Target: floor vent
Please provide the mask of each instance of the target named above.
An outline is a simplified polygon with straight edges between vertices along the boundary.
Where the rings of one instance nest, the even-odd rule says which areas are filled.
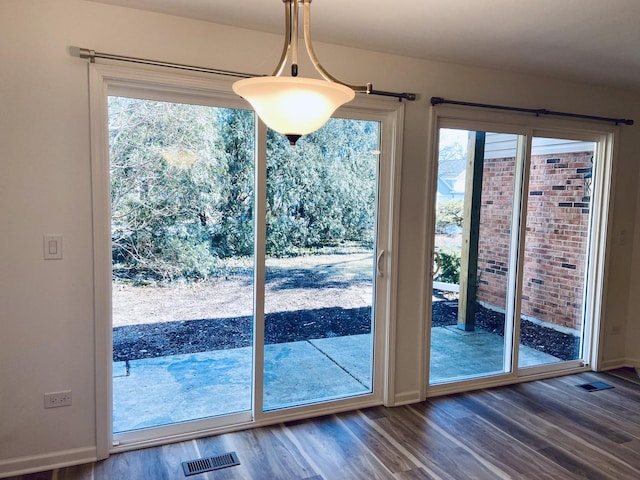
[[[614,388],[614,387],[604,382],[598,381],[595,382],[578,385],[580,387],[590,392]]]
[[[231,452],[216,456],[198,459],[182,462],[182,464],[185,476],[189,476],[238,465],[241,465],[235,452]]]

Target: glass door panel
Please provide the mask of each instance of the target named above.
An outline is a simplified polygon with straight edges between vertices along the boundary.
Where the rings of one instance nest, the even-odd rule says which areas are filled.
[[[112,289],[113,355],[113,432],[118,433],[251,410],[252,392],[254,201],[254,117],[252,111],[112,96],[108,100],[113,282]]]
[[[269,131],[267,146],[267,213],[264,362],[264,410],[272,410],[372,393],[375,270],[380,126],[378,122],[333,118],[317,133],[302,138],[292,147],[283,136]]]
[[[439,152],[435,236],[435,250],[430,361],[430,384],[446,383],[514,371],[513,358],[518,357],[518,368],[555,368],[555,364],[583,360],[588,263],[592,223],[591,186],[597,142],[567,139],[460,130],[442,128],[439,132]],[[528,141],[531,145],[529,153],[525,147]]]
[[[521,310],[520,344],[536,351],[536,356],[519,355],[519,367],[528,367],[578,359],[582,358],[582,340],[586,278],[591,220],[591,188],[595,143],[563,139],[533,137],[532,146],[526,218],[526,231]]]
[[[510,297],[512,244],[513,223],[514,201],[518,198],[515,190],[518,167],[518,135],[441,128],[439,132],[439,150],[436,207],[434,279],[432,297],[432,316],[429,384],[434,384],[464,380],[511,371],[511,354],[512,310],[508,301]]]

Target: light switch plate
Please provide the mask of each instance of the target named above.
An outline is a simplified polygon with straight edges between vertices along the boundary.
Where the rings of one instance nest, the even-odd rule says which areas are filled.
[[[53,235],[44,235],[43,239],[43,243],[44,259],[46,260],[63,259],[62,244],[62,235],[58,234]]]

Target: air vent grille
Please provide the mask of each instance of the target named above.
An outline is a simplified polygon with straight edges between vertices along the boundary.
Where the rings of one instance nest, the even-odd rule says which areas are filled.
[[[614,387],[604,382],[598,381],[594,382],[578,385],[580,387],[590,392],[614,388]]]
[[[198,474],[233,466],[240,465],[239,460],[235,452],[230,452],[221,455],[182,462],[183,469],[186,477],[187,476]]]

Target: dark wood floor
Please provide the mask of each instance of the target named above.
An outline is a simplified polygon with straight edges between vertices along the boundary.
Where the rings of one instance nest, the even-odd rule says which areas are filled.
[[[432,399],[419,404],[395,408],[379,407],[263,428],[259,428],[161,447],[114,455],[100,463],[17,477],[24,480],[103,479],[184,479],[181,461],[235,451],[242,465],[186,478],[193,479],[458,479],[640,479],[640,385],[608,374],[585,373],[576,375]],[[589,393],[576,385],[602,380],[616,388]]]

